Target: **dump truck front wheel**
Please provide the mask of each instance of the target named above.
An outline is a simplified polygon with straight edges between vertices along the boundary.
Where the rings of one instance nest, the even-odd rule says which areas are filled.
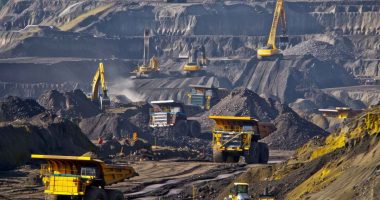
[[[258,143],[259,147],[260,154],[259,159],[259,163],[263,164],[267,164],[269,159],[269,149],[267,144],[265,143],[260,142]]]
[[[105,190],[100,188],[94,187],[90,187],[92,188],[87,189],[84,199],[85,200],[108,200]]]
[[[188,127],[187,129],[187,124],[185,120],[179,120],[175,123],[174,128],[174,136],[185,136],[187,135]]]
[[[254,164],[259,163],[260,152],[259,145],[257,142],[252,142],[249,150],[244,152],[244,154],[245,160],[247,164]]]
[[[45,200],[69,200],[72,198],[69,196],[65,196],[67,195],[62,196],[56,195],[46,195],[45,198]]]
[[[106,190],[107,196],[108,196],[108,200],[124,200],[124,196],[122,192],[118,190]]]
[[[215,149],[213,149],[213,162],[220,163],[224,162],[226,161],[226,157],[222,151],[219,151]]]
[[[188,123],[188,130],[189,136],[193,137],[195,138],[200,137],[201,130],[201,126],[199,122],[195,120],[189,120]]]

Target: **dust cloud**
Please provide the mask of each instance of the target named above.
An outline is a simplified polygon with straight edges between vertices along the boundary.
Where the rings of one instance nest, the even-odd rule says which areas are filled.
[[[122,95],[123,95],[131,101],[134,102],[143,101],[145,100],[145,96],[139,93],[134,90],[135,86],[134,82],[130,79],[119,79],[115,81],[114,81],[112,85],[110,86],[109,91],[110,94],[115,96]]]

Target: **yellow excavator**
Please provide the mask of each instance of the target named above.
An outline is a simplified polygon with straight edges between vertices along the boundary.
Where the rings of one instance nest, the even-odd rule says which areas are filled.
[[[197,76],[205,74],[207,72],[203,69],[206,68],[209,62],[209,61],[206,56],[205,48],[202,44],[200,47],[195,48],[191,48],[190,52],[189,50],[188,63],[183,66],[182,71],[184,75],[191,76],[189,75]],[[200,58],[198,58],[198,57],[200,53]]]
[[[136,67],[136,69],[132,72],[130,73],[132,74],[131,78],[151,78],[157,76],[160,70],[160,66],[159,65],[158,60],[154,55],[148,62],[149,54],[149,41],[150,31],[149,29],[145,29],[144,32],[144,49],[143,60],[143,64]]]
[[[108,96],[108,91],[105,80],[104,71],[104,67],[103,63],[99,63],[99,66],[93,78],[92,85],[92,92],[90,97],[91,101],[95,103],[100,106],[100,109],[104,109],[106,107],[110,105],[110,100]],[[102,93],[102,95],[99,95],[99,85],[101,85]]]
[[[257,58],[260,59],[274,57],[282,57],[282,52],[281,54],[280,49],[284,49],[287,45],[289,41],[286,31],[286,18],[283,0],[277,0],[272,24],[269,37],[266,46],[263,47],[258,49],[257,54]],[[279,48],[277,48],[276,44],[276,40],[277,30],[279,22],[281,22],[282,31],[282,35],[280,35],[279,40]]]

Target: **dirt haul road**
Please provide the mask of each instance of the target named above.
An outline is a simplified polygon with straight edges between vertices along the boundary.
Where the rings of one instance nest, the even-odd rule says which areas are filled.
[[[123,192],[126,199],[158,199],[158,197],[163,197],[166,199],[186,199],[192,196],[193,185],[197,195],[202,199],[206,199],[205,195],[217,196],[215,195],[226,186],[238,175],[257,165],[246,165],[214,163],[208,162],[182,161],[146,161],[136,162],[131,164],[140,175],[120,183],[112,185],[111,188],[117,189]],[[38,179],[39,170],[25,166],[16,170],[0,172],[0,199],[44,199],[43,191],[43,187]],[[271,151],[271,162],[280,162],[288,158],[293,152]],[[205,186],[214,188],[210,191],[204,189]]]

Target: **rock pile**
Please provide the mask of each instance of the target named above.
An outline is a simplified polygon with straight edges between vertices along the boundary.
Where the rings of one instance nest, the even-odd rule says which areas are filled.
[[[54,115],[50,115],[40,114],[30,119],[31,123],[22,121],[16,121],[9,123],[0,124],[0,137],[2,138],[0,141],[0,170],[7,170],[26,163],[30,160],[31,154],[47,154],[70,155],[81,155],[85,152],[97,150],[96,148],[81,131],[79,127],[70,121],[56,118]]]
[[[34,100],[30,99],[25,99],[25,100],[18,97],[10,96],[5,99],[5,101],[1,102],[0,103],[0,121],[11,121],[16,119],[20,119],[29,118],[39,114],[45,111],[45,109],[41,106]]]
[[[58,115],[63,117],[70,118],[85,118],[89,117],[94,116],[100,113],[98,106],[91,102],[81,90],[76,90],[62,93],[56,90],[50,90],[41,95],[38,99],[38,103],[47,109],[52,111]]]
[[[352,56],[352,49],[347,47],[346,45],[342,44],[344,42],[337,42],[338,44],[337,45],[333,45],[329,43],[321,41],[313,40],[308,40],[306,41],[301,43],[291,48],[287,49],[284,51],[284,55],[302,55],[311,54],[315,57],[321,60],[335,60],[336,58],[343,59],[351,58]]]

